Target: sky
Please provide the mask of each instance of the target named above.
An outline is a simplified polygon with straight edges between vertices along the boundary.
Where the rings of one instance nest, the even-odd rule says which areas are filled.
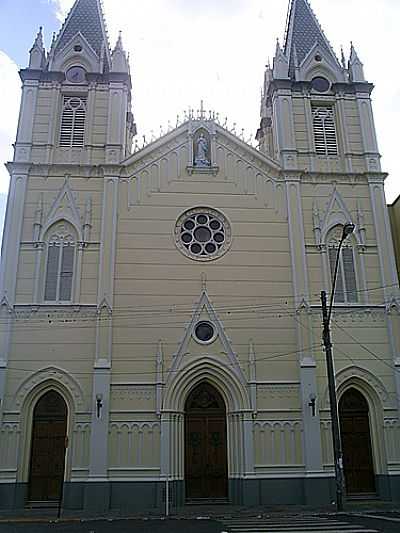
[[[189,107],[198,109],[202,99],[206,108],[216,111],[240,132],[244,127],[246,139],[256,132],[259,122],[260,94],[265,64],[273,57],[277,37],[282,43],[289,0],[160,0],[103,0],[110,41],[113,46],[121,30],[125,49],[129,52],[133,82],[133,109],[141,142],[143,133],[148,138],[175,123],[177,116]],[[392,202],[400,193],[400,160],[397,156],[400,115],[400,77],[397,58],[400,12],[400,0],[311,0],[311,4],[327,36],[338,55],[342,45],[347,57],[352,40],[364,65],[367,80],[375,84],[373,103],[383,170],[391,174],[386,182],[387,201]],[[28,53],[39,27],[44,26],[45,44],[49,46],[53,32],[59,30],[61,22],[72,5],[74,0],[0,0],[0,161],[10,160],[17,126],[20,93],[19,68],[27,67]],[[0,164],[0,193],[6,193],[8,184],[7,170]]]

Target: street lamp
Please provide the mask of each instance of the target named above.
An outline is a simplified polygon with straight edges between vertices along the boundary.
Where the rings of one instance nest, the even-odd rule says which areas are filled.
[[[336,503],[337,511],[343,511],[343,463],[340,433],[338,410],[336,391],[335,376],[333,362],[331,337],[330,332],[330,322],[337,278],[340,254],[343,243],[348,236],[353,233],[355,226],[352,224],[345,224],[337,251],[332,287],[330,298],[329,312],[327,306],[327,298],[326,291],[322,291],[321,295],[323,322],[323,341],[325,349],[330,406],[331,421],[333,444],[335,473],[336,495]]]

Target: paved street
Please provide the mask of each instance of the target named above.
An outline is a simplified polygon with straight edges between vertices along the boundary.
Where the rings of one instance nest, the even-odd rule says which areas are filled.
[[[215,521],[209,520],[152,520],[115,520],[75,522],[42,524],[36,523],[0,524],[0,533],[46,533],[50,531],[57,533],[189,533],[219,533],[222,531],[221,524]]]
[[[309,514],[280,514],[245,516],[238,515],[229,518],[207,519],[132,519],[128,520],[118,519],[108,520],[68,521],[59,523],[27,522],[0,523],[0,533],[46,533],[50,531],[57,533],[225,533],[361,533],[400,533],[400,514],[388,512],[366,513],[342,514],[338,515],[328,514],[317,516]]]
[[[297,515],[299,516],[288,516],[268,518],[239,518],[224,520],[222,522],[227,533],[276,533],[280,532],[295,533],[302,533],[306,532],[319,533],[378,533],[379,530],[367,528],[360,524],[350,523],[344,518],[305,516]]]

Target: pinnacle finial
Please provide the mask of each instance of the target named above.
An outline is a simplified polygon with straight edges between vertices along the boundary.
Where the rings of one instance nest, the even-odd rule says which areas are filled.
[[[346,68],[346,61],[344,53],[343,46],[341,46],[341,60],[342,66],[345,70]]]
[[[35,48],[42,50],[44,49],[43,38],[43,28],[41,25],[37,34],[32,48],[31,51]]]
[[[43,28],[44,27],[40,26],[33,45],[29,52],[30,56],[29,63],[29,69],[43,69],[44,65],[46,61],[46,53],[44,48],[43,39]]]
[[[122,38],[122,33],[123,32],[119,31],[118,38],[116,44],[112,53],[112,71],[117,72],[129,72],[129,66],[127,56],[125,51],[123,47]]]

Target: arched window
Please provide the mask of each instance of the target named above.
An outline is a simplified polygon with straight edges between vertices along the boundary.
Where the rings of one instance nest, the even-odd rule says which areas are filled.
[[[355,253],[351,236],[343,242],[340,254],[339,261],[337,279],[335,293],[335,301],[339,303],[354,303],[358,301],[357,284],[355,261]],[[343,230],[343,226],[339,225],[333,228],[328,235],[327,244],[331,277],[331,282],[333,282],[337,253]]]
[[[83,147],[84,145],[85,122],[86,116],[86,108],[87,98],[85,97],[71,96],[64,96],[63,101],[63,107],[61,123],[60,138],[60,146],[65,147]]]
[[[72,299],[72,294],[74,271],[75,260],[76,238],[75,231],[72,225],[65,221],[61,221],[50,228],[46,241],[47,247],[46,273],[45,275],[44,300],[51,302],[70,302]]]

